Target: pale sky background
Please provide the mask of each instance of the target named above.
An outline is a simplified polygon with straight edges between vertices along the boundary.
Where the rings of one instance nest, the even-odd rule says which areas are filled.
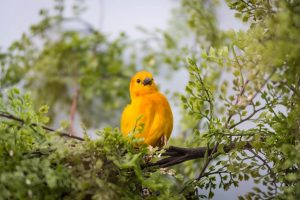
[[[113,36],[123,31],[132,39],[143,38],[143,33],[137,30],[136,26],[141,26],[152,31],[156,28],[164,29],[167,25],[168,21],[171,17],[171,11],[179,5],[180,1],[176,0],[86,0],[88,11],[82,17],[96,28]],[[51,8],[54,2],[50,0],[2,0],[0,4],[0,23],[1,27],[0,36],[0,48],[5,49],[15,40],[19,39],[23,32],[27,32],[30,25],[39,21],[38,11],[42,8]],[[236,30],[241,29],[245,29],[247,26],[243,24],[238,20],[234,18],[234,13],[226,7],[225,3],[221,0],[221,5],[218,11],[219,27],[224,30],[232,29]],[[183,92],[188,79],[188,75],[186,70],[180,70],[172,76],[171,80],[168,80],[168,84],[163,84],[163,91],[167,89],[171,91]],[[231,188],[229,191],[217,190],[214,199],[237,199],[237,196],[249,191],[254,184],[250,182],[243,182],[239,188]],[[175,130],[179,130],[179,110],[172,104],[175,122]],[[164,81],[162,77],[158,77],[157,82]],[[66,1],[69,5],[71,0]]]

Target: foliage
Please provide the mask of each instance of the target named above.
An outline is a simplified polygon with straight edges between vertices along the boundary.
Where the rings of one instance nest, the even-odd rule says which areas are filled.
[[[47,110],[43,105],[37,113],[32,108],[33,106],[29,94],[22,95],[16,88],[9,91],[7,102],[2,99],[0,106],[2,111],[21,117],[26,122],[23,124],[9,120],[1,119],[0,134],[1,132],[0,144],[0,157],[1,161],[0,182],[0,199],[78,199],[139,199],[143,196],[155,196],[159,195],[160,198],[170,198],[176,184],[177,179],[167,171],[159,171],[152,172],[150,168],[143,170],[141,166],[143,163],[147,148],[143,146],[136,147],[140,141],[133,138],[129,140],[123,138],[118,129],[107,128],[97,132],[99,138],[95,140],[91,140],[86,137],[84,141],[76,141],[63,138],[56,134],[47,133],[42,127],[42,122],[44,122]],[[34,122],[38,126],[31,126]]]
[[[225,34],[218,28],[216,12],[216,9],[219,2],[215,0],[211,1],[207,0],[199,0],[201,1],[193,0],[184,0],[180,3],[182,3],[182,7],[185,14],[186,12],[187,23],[190,29],[195,33],[195,37],[196,43],[206,47],[214,46],[215,47],[219,47],[220,44],[222,44],[225,38]]]
[[[71,107],[72,102],[77,101],[76,111],[78,110],[83,121],[88,127],[96,127],[108,123],[118,125],[116,116],[124,105],[128,102],[129,96],[127,91],[128,87],[128,80],[137,68],[129,58],[125,63],[125,49],[129,47],[129,42],[125,34],[121,33],[119,37],[112,39],[98,31],[87,22],[80,18],[82,5],[74,3],[73,17],[66,17],[64,13],[64,1],[57,1],[55,7],[54,13],[50,10],[41,10],[40,14],[42,18],[38,24],[31,26],[29,34],[23,34],[21,39],[15,42],[9,47],[8,51],[1,54],[1,85],[2,89],[16,85],[20,85],[32,91],[32,96],[35,105],[47,104],[52,108],[49,113],[53,119],[58,114],[57,109],[61,113],[70,114]],[[67,23],[75,23],[83,29],[70,29]]]
[[[267,1],[227,1],[229,7],[236,10],[236,16],[241,18],[250,24],[250,28],[246,31],[227,33],[230,44],[223,47],[216,48],[212,47],[207,51],[202,51],[200,65],[193,59],[188,59],[190,81],[186,88],[187,95],[182,97],[184,108],[188,110],[190,115],[198,120],[192,135],[192,142],[188,145],[197,146],[206,145],[208,149],[212,149],[212,154],[207,153],[202,162],[189,167],[193,171],[200,167],[200,171],[194,182],[188,184],[193,185],[196,196],[212,198],[216,187],[226,190],[232,185],[237,187],[241,181],[252,178],[256,184],[264,184],[264,188],[256,187],[244,197],[239,198],[271,199],[275,198],[284,199],[296,199],[299,194],[299,161],[295,154],[299,154],[299,99],[300,78],[299,63],[299,30],[298,26],[299,12],[299,5],[293,1],[276,1],[271,4]],[[230,78],[214,76],[216,72],[224,72],[223,76],[230,76]],[[231,147],[230,151],[225,151],[225,147]],[[186,193],[191,194],[188,188]],[[232,83],[228,82],[232,78]]]

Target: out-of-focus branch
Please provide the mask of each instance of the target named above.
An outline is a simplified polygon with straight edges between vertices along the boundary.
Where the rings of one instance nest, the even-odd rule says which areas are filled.
[[[79,87],[77,84],[75,87],[75,94],[73,95],[71,108],[70,113],[70,124],[69,135],[72,136],[76,135],[75,129],[74,128],[74,124],[75,116],[77,109],[77,104],[79,96]]]
[[[53,129],[42,125],[43,126],[39,126],[42,128],[47,131],[52,132],[58,133],[59,134],[65,137],[71,138],[74,139],[83,141],[84,139],[80,137],[74,136],[72,136],[65,132],[57,131]],[[25,121],[21,119],[10,114],[6,113],[0,111],[0,117],[16,121],[22,124],[26,123],[25,122]],[[38,127],[39,125],[35,123],[31,123],[30,125],[34,127]]]
[[[83,25],[88,31],[88,32],[92,33],[96,33],[97,31],[93,26],[93,25],[81,18],[77,17],[65,17],[61,18],[62,22],[64,21],[67,22],[77,22]]]

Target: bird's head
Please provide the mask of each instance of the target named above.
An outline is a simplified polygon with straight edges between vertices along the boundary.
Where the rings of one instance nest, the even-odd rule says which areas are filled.
[[[141,72],[137,72],[132,78],[130,84],[130,94],[131,98],[135,98],[135,97],[144,95],[152,93],[157,91],[157,87],[154,81],[153,76],[150,72],[144,71],[139,71]]]

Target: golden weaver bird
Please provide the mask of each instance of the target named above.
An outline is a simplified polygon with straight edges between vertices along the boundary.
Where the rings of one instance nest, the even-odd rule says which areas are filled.
[[[124,110],[122,114],[121,123],[121,131],[125,137],[132,132],[137,132],[134,137],[140,138],[144,138],[144,143],[156,148],[156,146],[161,147],[165,145],[171,134],[173,127],[173,117],[171,109],[169,104],[165,96],[159,92],[155,83],[153,77],[151,73],[146,71],[140,71],[133,76],[130,83],[130,90],[131,104],[127,105]],[[137,127],[144,127],[140,129]]]

